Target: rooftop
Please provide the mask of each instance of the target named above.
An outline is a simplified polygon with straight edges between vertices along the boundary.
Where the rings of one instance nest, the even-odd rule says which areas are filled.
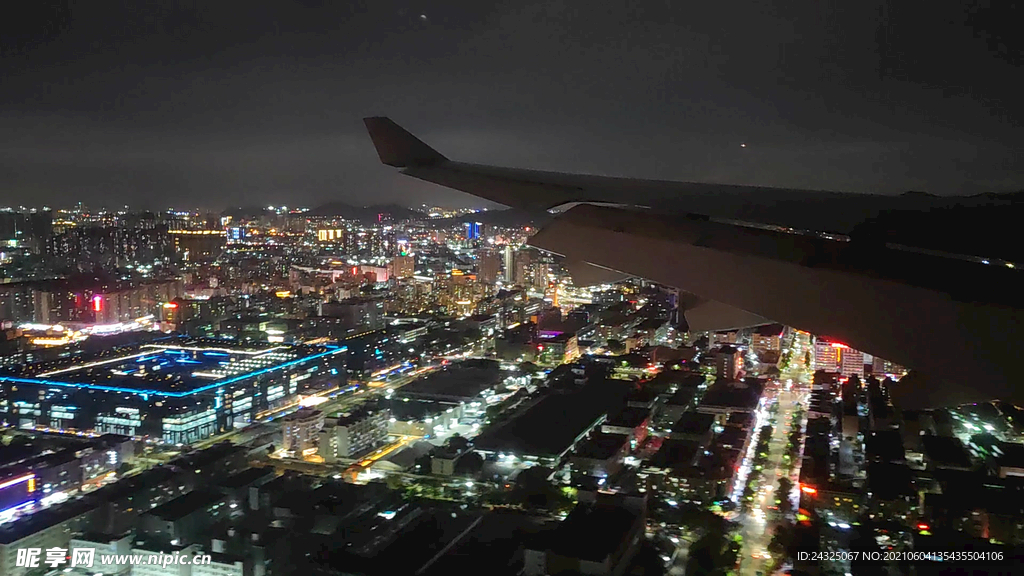
[[[618,410],[623,406],[625,395],[629,390],[618,381],[596,380],[571,393],[557,393],[549,394],[519,416],[496,428],[489,428],[477,437],[474,443],[479,450],[513,453],[518,455],[555,456],[562,454],[591,426],[610,411]]]
[[[363,406],[351,411],[343,414],[338,417],[334,424],[338,426],[348,426],[356,424],[365,420],[368,418],[377,414],[385,415],[386,410],[374,409]]]
[[[320,411],[310,407],[303,407],[296,411],[287,415],[281,419],[281,422],[286,424],[294,422],[297,423],[301,423],[309,421],[315,421],[323,418],[324,414]]]
[[[264,468],[252,467],[232,475],[226,478],[219,483],[220,487],[228,489],[237,489],[268,481],[276,475],[276,471],[272,468]]]
[[[894,430],[887,430],[885,431],[872,431],[865,441],[865,453],[868,460],[879,462],[902,463],[905,459],[905,452],[900,433]]]
[[[168,521],[175,521],[199,510],[204,509],[225,498],[220,492],[209,490],[195,490],[158,506],[145,513]]]
[[[645,408],[636,408],[634,407],[621,410],[609,416],[604,424],[609,425],[627,428],[636,428],[644,424],[650,416],[652,410]],[[630,398],[632,401],[632,394]]]
[[[709,432],[715,420],[715,415],[693,412],[685,412],[678,421],[673,424],[671,429],[673,435],[685,435],[700,436]]]
[[[464,361],[423,377],[402,387],[397,396],[403,397],[458,401],[467,401],[478,397],[483,391],[499,384],[505,375],[500,369],[500,363],[493,361]]]
[[[51,363],[30,366],[27,372],[19,374],[0,374],[0,382],[40,385],[170,397],[185,397],[265,373],[282,369],[317,358],[343,352],[345,348],[326,346],[238,346],[220,341],[198,340],[155,344],[145,344],[105,350],[88,358],[75,358],[70,366],[66,360],[60,365]]]
[[[970,469],[972,465],[971,458],[961,442],[955,437],[946,437],[930,435],[921,436],[925,455],[935,466],[963,469]]]
[[[889,463],[869,463],[867,469],[868,489],[874,497],[886,500],[892,500],[916,496],[912,484],[912,475],[910,470],[906,465]]]
[[[1007,467],[1024,468],[1024,445],[1007,442],[1000,442],[998,446],[1001,453],[996,458],[997,463],[1002,467]]]
[[[740,383],[718,382],[707,389],[706,393],[700,402],[700,406],[707,407],[722,407],[740,411],[753,411],[756,407],[760,398],[761,390],[756,384]]]
[[[703,450],[699,443],[690,440],[668,439],[663,442],[661,447],[648,463],[652,468],[681,469],[691,467],[703,454]]]
[[[640,513],[623,507],[603,504],[590,505],[580,504],[572,511],[560,525],[549,542],[551,551],[562,556],[600,562],[616,551],[634,528],[641,517]]]
[[[42,510],[22,518],[15,522],[0,526],[0,544],[11,544],[45,529],[60,523],[91,512],[95,508],[92,504],[83,500],[74,500],[56,507]]]
[[[692,403],[696,394],[694,390],[689,388],[679,388],[666,403],[667,405],[678,406],[687,406]]]
[[[747,440],[749,432],[740,428],[734,427],[726,427],[723,432],[716,437],[714,443],[717,446],[730,447],[728,448],[740,449]]]
[[[606,460],[618,454],[628,443],[628,436],[623,434],[611,434],[599,433],[593,435],[583,442],[579,444],[574,452],[574,455],[581,458],[587,458],[601,460]]]
[[[728,426],[736,427],[744,429],[748,429],[752,427],[754,422],[754,417],[752,414],[744,412],[732,412],[729,416],[725,424]]]

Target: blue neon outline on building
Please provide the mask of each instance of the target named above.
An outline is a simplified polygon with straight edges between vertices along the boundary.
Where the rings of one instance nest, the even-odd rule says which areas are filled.
[[[328,346],[328,351],[291,361],[275,366],[258,370],[223,380],[219,380],[207,385],[184,392],[171,392],[143,389],[137,389],[78,382],[64,382],[51,380],[5,376],[0,375],[0,383],[5,382],[46,386],[52,386],[133,394],[145,397],[149,395],[180,398],[189,396],[227,385],[242,380],[327,356],[347,352],[347,346],[339,347]]]

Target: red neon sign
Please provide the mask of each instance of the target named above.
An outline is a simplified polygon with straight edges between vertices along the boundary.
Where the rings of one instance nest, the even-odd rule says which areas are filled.
[[[92,299],[92,307],[95,312],[100,312],[102,309],[103,297],[100,295],[94,295]]]

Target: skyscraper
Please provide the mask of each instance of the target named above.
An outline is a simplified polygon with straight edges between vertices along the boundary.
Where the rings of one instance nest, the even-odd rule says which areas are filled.
[[[501,260],[495,252],[489,250],[485,251],[481,251],[478,256],[477,269],[477,276],[479,281],[485,284],[493,284],[497,282],[501,269]]]
[[[512,284],[514,280],[515,268],[514,269],[515,257],[514,259],[515,253],[513,247],[507,244],[504,248],[504,275],[503,279],[506,284]]]
[[[390,277],[397,279],[412,277],[415,273],[415,258],[411,255],[401,255],[395,257],[391,264]]]

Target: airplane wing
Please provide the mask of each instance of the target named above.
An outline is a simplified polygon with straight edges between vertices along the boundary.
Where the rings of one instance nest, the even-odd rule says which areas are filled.
[[[993,232],[979,227],[961,241],[955,229],[932,231],[915,220],[923,216],[957,214],[966,223],[969,210],[1011,212],[1021,208],[1015,196],[942,198],[923,194],[892,196],[628,179],[531,171],[460,163],[449,160],[385,117],[364,120],[382,161],[414,177],[517,208],[558,212],[557,218],[530,239],[530,244],[574,261],[672,286],[753,318],[765,318],[840,341],[852,347],[904,365],[922,373],[930,386],[929,395],[897,394],[912,406],[915,401],[935,406],[1002,398],[1024,402],[1016,360],[1024,335],[1024,320],[1019,297],[1024,291],[1015,243],[991,242]],[[967,255],[935,248],[969,246]]]

